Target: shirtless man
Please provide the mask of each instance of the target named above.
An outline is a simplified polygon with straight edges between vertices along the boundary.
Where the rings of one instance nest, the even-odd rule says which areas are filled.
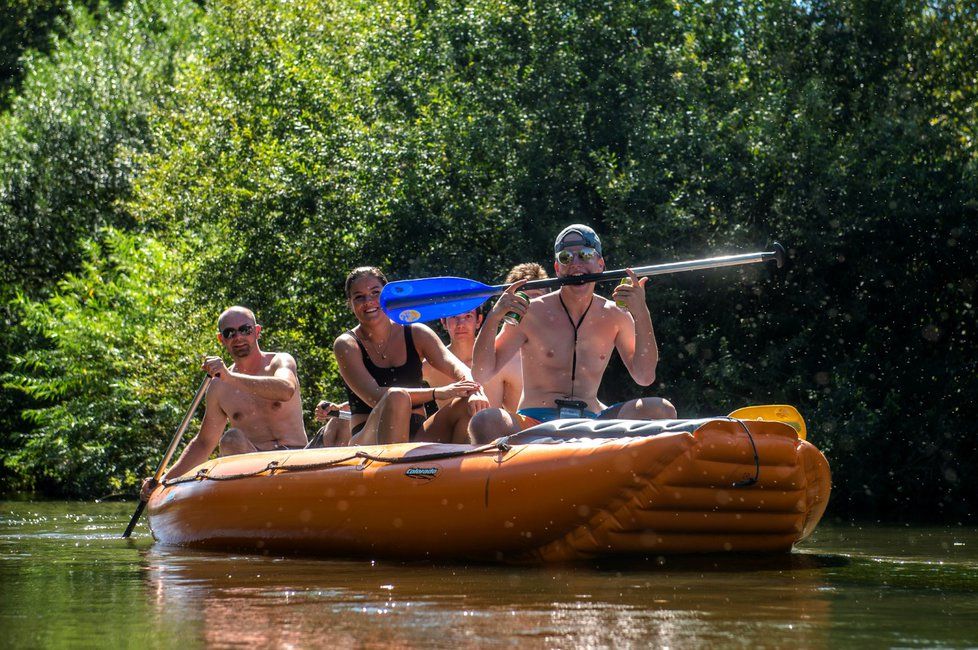
[[[295,361],[288,353],[263,352],[257,343],[262,330],[251,310],[236,306],[223,311],[218,320],[218,340],[235,361],[229,369],[220,356],[207,356],[201,367],[213,379],[206,394],[204,417],[199,432],[188,444],[179,458],[164,477],[178,477],[208,459],[217,446],[221,456],[269,450],[302,448],[307,445]],[[141,497],[147,500],[155,486],[153,479],[148,478],[143,481]]]
[[[649,311],[645,301],[646,278],[639,279],[629,270],[630,284],[618,285],[611,301],[595,294],[594,283],[562,286],[558,291],[527,301],[515,295],[523,282],[515,283],[501,296],[485,319],[485,325],[476,340],[473,357],[473,377],[482,383],[491,378],[518,352],[522,353],[524,391],[517,418],[500,409],[488,409],[472,419],[469,430],[473,443],[480,444],[542,422],[565,417],[644,419],[672,419],[677,415],[674,406],[664,399],[649,397],[632,400],[607,407],[598,400],[597,391],[613,349],[617,349],[632,378],[640,385],[647,386],[654,382],[658,352]],[[560,277],[602,272],[605,266],[600,239],[589,226],[574,224],[564,229],[555,240],[555,272]],[[506,312],[516,312],[523,317],[518,325],[505,325],[498,336],[494,336]]]
[[[522,373],[520,365],[519,355],[515,355],[489,382],[483,383],[482,387],[490,406],[502,408],[515,413],[518,406],[522,390]],[[448,333],[450,340],[449,350],[467,367],[471,367],[475,338],[483,319],[477,309],[455,316],[441,319],[441,323]],[[453,384],[457,380],[439,371],[426,361],[422,367],[424,380],[433,388]],[[437,400],[438,407],[442,408],[451,402],[450,398]]]

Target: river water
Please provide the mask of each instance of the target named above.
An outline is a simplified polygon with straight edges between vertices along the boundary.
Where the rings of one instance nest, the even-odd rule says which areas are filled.
[[[824,524],[792,554],[772,557],[668,557],[537,567],[357,561],[200,552],[154,544],[144,521],[129,541],[119,538],[134,508],[132,503],[0,502],[0,647],[43,647],[278,648],[333,647],[692,647],[978,647],[978,530]]]

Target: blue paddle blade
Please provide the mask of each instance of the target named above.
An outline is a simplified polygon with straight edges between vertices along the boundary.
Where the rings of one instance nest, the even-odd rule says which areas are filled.
[[[489,297],[501,293],[502,289],[486,285],[473,280],[455,277],[437,277],[391,282],[385,285],[380,296],[380,305],[384,312],[395,322],[404,323],[427,321],[454,316],[478,308]]]

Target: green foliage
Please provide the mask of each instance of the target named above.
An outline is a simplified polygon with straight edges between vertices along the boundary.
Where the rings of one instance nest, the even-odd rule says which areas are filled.
[[[18,84],[24,72],[19,58],[29,49],[47,53],[50,49],[51,43],[56,40],[56,34],[64,32],[63,18],[68,7],[64,0],[3,0],[0,4],[0,110],[7,105],[6,97],[9,91]],[[83,4],[91,9],[98,5],[97,0],[91,0]]]
[[[662,369],[674,388],[665,390],[702,413],[731,408],[739,401],[796,403],[811,418],[816,441],[831,458],[836,477],[833,508],[859,516],[924,517],[960,522],[974,519],[974,479],[968,469],[977,459],[968,424],[978,413],[965,395],[975,392],[974,315],[975,260],[964,252],[974,243],[974,110],[949,106],[946,95],[974,97],[974,83],[960,52],[978,55],[974,11],[969,16],[961,4],[935,9],[911,2],[883,12],[874,2],[824,2],[805,8],[764,2],[764,13],[746,14],[738,29],[752,36],[736,52],[710,60],[729,72],[713,76],[733,80],[738,69],[748,71],[734,91],[746,109],[730,113],[731,134],[712,138],[711,147],[733,154],[697,156],[693,161],[716,188],[704,195],[725,218],[713,236],[716,243],[736,241],[745,230],[784,238],[795,259],[781,279],[759,282],[754,271],[739,272],[743,289],[719,287],[720,277],[696,283],[695,303],[674,304],[677,318],[657,319],[660,331],[680,331],[672,323],[704,322],[685,338],[686,349],[667,348]],[[923,79],[957,80],[939,94]],[[940,44],[954,39],[959,55],[949,58]],[[730,173],[728,155],[742,167],[742,173]],[[687,353],[698,363],[683,363]]]
[[[166,97],[181,51],[192,40],[195,9],[188,1],[168,0],[161,2],[132,1],[124,9],[96,18],[80,5],[70,11],[72,30],[57,42],[50,57],[32,51],[24,59],[27,74],[21,91],[0,121],[0,283],[19,286],[33,295],[66,272],[76,269],[80,259],[79,240],[92,237],[103,224],[126,228],[133,223],[116,202],[127,196],[134,169],[134,155],[149,148],[147,117]]]
[[[105,244],[85,243],[86,262],[79,274],[70,274],[58,284],[56,294],[43,303],[21,298],[19,304],[25,326],[42,337],[48,345],[30,350],[15,359],[15,369],[4,378],[6,387],[21,391],[43,404],[23,413],[35,426],[17,450],[3,459],[7,470],[19,476],[24,484],[57,496],[80,497],[133,487],[157,459],[184,411],[180,399],[192,391],[203,340],[210,332],[210,315],[203,316],[184,288],[191,268],[186,259],[186,249],[146,237],[109,229],[104,235]]]
[[[110,157],[92,155],[79,134],[101,133],[101,122],[77,121],[77,138],[44,129],[58,104],[0,123],[0,165],[18,182],[4,183],[0,214],[12,234],[11,253],[43,239],[69,251],[98,223],[163,232],[167,241],[188,241],[195,271],[186,275],[190,300],[211,317],[232,302],[250,305],[266,328],[268,349],[286,349],[297,358],[306,402],[340,391],[329,343],[352,322],[340,292],[346,270],[365,263],[381,265],[395,278],[450,274],[493,281],[518,261],[549,261],[552,236],[566,222],[587,221],[601,232],[611,267],[760,249],[776,238],[790,247],[791,263],[780,275],[758,267],[662,278],[647,291],[663,356],[654,392],[673,398],[682,415],[709,415],[749,403],[790,402],[808,417],[813,441],[829,454],[836,480],[832,509],[840,515],[975,521],[977,451],[968,434],[976,413],[978,354],[974,343],[975,215],[978,20],[973,3],[863,0],[685,2],[450,0],[446,2],[233,0],[209,4],[192,45],[189,28],[155,31],[179,65],[144,56],[131,65],[174,86],[158,93],[133,91],[101,114],[133,114],[134,135]],[[11,115],[25,114],[31,88],[69,83],[73,63],[88,56],[81,49],[29,77]],[[75,174],[65,160],[112,160],[121,173],[93,176],[118,181],[61,196],[45,188],[74,188]],[[2,281],[58,277],[73,262],[50,255],[39,272],[19,258]],[[610,370],[601,395],[609,402],[640,394],[619,364]],[[48,159],[12,153],[44,150],[46,133],[54,133]],[[179,404],[177,391],[158,400]]]
[[[19,84],[21,64],[15,59],[23,54],[24,79],[19,92],[0,116],[0,310],[5,325],[0,333],[0,375],[10,369],[9,357],[42,343],[19,325],[9,302],[18,291],[36,299],[48,295],[63,274],[77,270],[81,260],[80,240],[98,235],[101,225],[132,226],[131,218],[117,203],[129,194],[135,154],[149,147],[148,117],[165,99],[184,48],[192,45],[196,10],[190,2],[167,0],[163,2],[131,2],[118,12],[111,9],[122,2],[77,2],[69,12],[62,2],[4,3],[0,20],[0,66],[17,66],[17,71],[3,78],[0,88]],[[4,389],[0,394],[0,450],[17,450],[23,426],[19,411],[37,406],[23,394]],[[0,475],[0,491],[5,491],[10,474]]]

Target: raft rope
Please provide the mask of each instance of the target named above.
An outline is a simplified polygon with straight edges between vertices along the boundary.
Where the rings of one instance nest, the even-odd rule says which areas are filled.
[[[731,418],[730,419],[739,423],[746,433],[750,441],[752,447],[755,466],[755,473],[754,477],[748,477],[740,481],[737,481],[732,484],[732,487],[748,487],[756,484],[759,479],[759,470],[760,470],[758,453],[756,445],[751,433],[746,425],[741,419]]]
[[[368,461],[384,463],[392,465],[414,463],[429,462],[478,454],[488,451],[508,452],[512,447],[507,443],[506,438],[501,438],[493,442],[471,449],[435,453],[423,455],[389,457],[376,455],[361,451],[342,458],[316,463],[285,465],[280,461],[271,461],[263,468],[250,472],[220,476],[210,476],[208,468],[202,469],[192,476],[187,476],[163,481],[164,487],[205,480],[218,481],[228,481],[254,477],[266,474],[270,476],[280,472],[295,472],[323,470],[339,466],[354,460],[362,459],[357,469],[364,470]]]
[[[565,303],[560,295],[557,296],[573,329],[574,333],[573,341],[574,342],[571,381],[571,387],[570,396],[574,396],[574,387],[576,375],[576,367],[578,332],[579,328],[590,309],[593,303],[593,298],[576,324],[574,322]]]

